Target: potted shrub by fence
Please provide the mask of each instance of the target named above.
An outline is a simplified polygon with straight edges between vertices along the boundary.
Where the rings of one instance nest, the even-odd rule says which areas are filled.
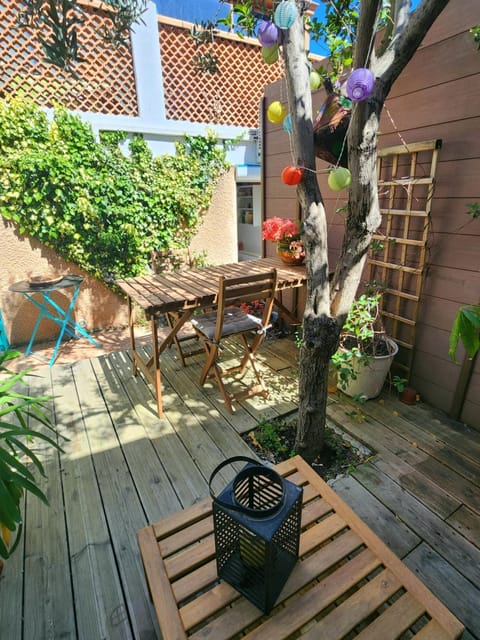
[[[384,384],[394,357],[398,351],[398,346],[392,339],[387,336],[380,320],[379,310],[380,292],[370,295],[364,294],[353,303],[342,331],[339,348],[332,358],[332,362],[337,371],[338,384],[341,390],[351,397],[360,397],[364,399],[374,398],[379,395]]]

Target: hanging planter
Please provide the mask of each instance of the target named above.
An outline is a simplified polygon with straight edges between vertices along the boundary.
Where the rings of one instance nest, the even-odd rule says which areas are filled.
[[[334,92],[333,87],[330,81],[326,78],[324,85],[328,95],[320,111],[313,124],[315,148],[315,152],[316,156],[334,165],[338,164],[343,167],[348,167],[348,149],[346,137],[351,114],[351,103]]]

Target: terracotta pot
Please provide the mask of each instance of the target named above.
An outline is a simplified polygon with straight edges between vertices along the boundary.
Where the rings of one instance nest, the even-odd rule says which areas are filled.
[[[410,387],[406,387],[400,394],[399,397],[400,401],[408,405],[415,405],[416,403],[416,399],[417,393],[415,389]]]
[[[277,246],[277,254],[284,263],[290,265],[294,266],[303,264],[305,258],[302,256],[298,257],[288,248],[288,244],[283,244],[279,243]]]

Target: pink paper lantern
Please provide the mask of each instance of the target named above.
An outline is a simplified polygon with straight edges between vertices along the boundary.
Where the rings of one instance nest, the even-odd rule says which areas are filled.
[[[364,100],[371,96],[373,92],[375,83],[375,76],[369,69],[363,68],[359,68],[354,70],[348,78],[346,88],[348,97],[355,102],[359,102]]]
[[[260,24],[257,35],[258,39],[262,46],[267,48],[277,43],[278,37],[278,29],[276,25],[272,22],[267,20],[263,20]]]

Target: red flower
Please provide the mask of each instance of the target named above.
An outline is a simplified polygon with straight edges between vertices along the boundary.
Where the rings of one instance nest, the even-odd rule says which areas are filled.
[[[264,221],[262,228],[262,238],[265,240],[276,241],[276,242],[288,239],[299,239],[300,235],[298,224],[290,219],[285,219],[278,217],[274,217]]]

